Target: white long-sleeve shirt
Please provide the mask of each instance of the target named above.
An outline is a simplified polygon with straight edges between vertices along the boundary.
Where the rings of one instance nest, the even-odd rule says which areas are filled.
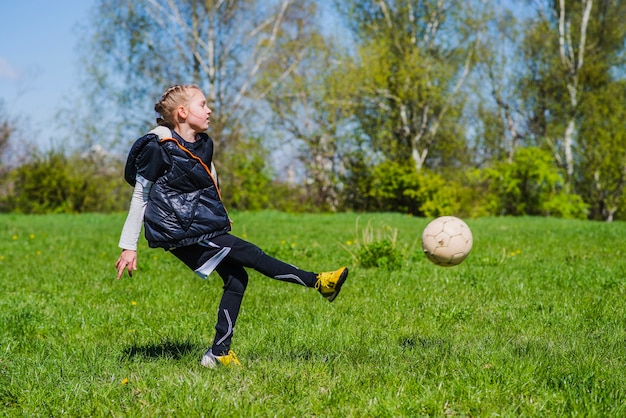
[[[141,231],[149,193],[153,183],[140,176],[137,176],[135,187],[131,199],[129,211],[124,225],[122,231],[119,243],[119,247],[123,249],[134,250],[136,251],[139,238]]]

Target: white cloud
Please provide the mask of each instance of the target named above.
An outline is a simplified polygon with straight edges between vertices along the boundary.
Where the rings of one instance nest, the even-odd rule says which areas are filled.
[[[0,56],[0,80],[3,79],[14,81],[19,80],[20,76],[19,72],[11,66],[11,65],[7,60]]]

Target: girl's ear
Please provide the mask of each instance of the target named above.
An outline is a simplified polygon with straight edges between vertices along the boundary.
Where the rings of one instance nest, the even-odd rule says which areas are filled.
[[[187,109],[183,106],[179,106],[177,109],[177,114],[180,118],[185,119],[187,118]]]

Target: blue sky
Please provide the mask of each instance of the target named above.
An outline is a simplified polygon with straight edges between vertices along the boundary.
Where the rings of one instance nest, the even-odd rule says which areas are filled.
[[[0,99],[3,103],[3,111],[22,122],[28,123],[27,133],[40,132],[52,122],[58,109],[68,100],[79,93],[78,82],[77,25],[87,20],[89,10],[94,3],[90,0],[22,0],[18,1],[5,1],[0,7],[2,22],[0,26]]]

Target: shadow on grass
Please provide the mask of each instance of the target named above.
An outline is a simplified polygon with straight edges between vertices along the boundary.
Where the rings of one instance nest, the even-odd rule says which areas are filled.
[[[205,348],[189,342],[184,342],[164,341],[164,342],[142,345],[134,345],[124,350],[122,357],[123,360],[129,360],[137,358],[154,359],[169,359],[178,360],[190,354],[199,355],[203,353]]]

